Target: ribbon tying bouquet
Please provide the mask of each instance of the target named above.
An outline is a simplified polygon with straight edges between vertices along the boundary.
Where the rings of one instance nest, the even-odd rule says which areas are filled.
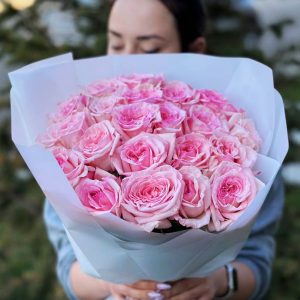
[[[81,266],[89,274],[111,281],[129,282],[140,279],[172,280],[184,277],[203,276],[235,258],[246,239],[288,149],[285,120],[281,96],[274,90],[271,71],[267,67],[247,59],[230,59],[188,54],[171,54],[97,58],[75,61],[69,54],[32,64],[10,74],[11,83],[12,127],[14,141],[45,194],[61,218]]]

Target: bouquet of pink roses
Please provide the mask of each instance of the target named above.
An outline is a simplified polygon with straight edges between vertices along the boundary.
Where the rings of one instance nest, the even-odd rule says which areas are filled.
[[[263,183],[256,178],[252,170],[257,158],[260,140],[252,120],[246,117],[246,112],[233,106],[220,94],[212,90],[196,89],[181,81],[168,81],[162,76],[134,74],[95,82],[85,87],[82,92],[61,103],[56,112],[50,115],[47,132],[39,137],[39,141],[51,150],[76,192],[83,205],[92,213],[110,212],[130,222],[141,225],[146,231],[169,228],[177,221],[182,227],[199,228],[207,227],[211,231],[219,231],[224,229],[241,215],[255,197],[257,192]]]
[[[282,99],[274,89],[271,70],[259,63],[246,59],[232,59],[189,54],[140,55],[102,57],[74,61],[70,55],[64,55],[32,64],[10,74],[11,83],[12,136],[15,143],[43,191],[63,222],[67,234],[83,270],[92,275],[109,281],[128,283],[141,279],[167,281],[187,277],[201,277],[233,260],[247,238],[255,218],[263,203],[288,149],[286,126]]]

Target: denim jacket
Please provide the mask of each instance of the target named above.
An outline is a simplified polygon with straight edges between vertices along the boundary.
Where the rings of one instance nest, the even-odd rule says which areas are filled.
[[[272,264],[275,254],[275,244],[274,235],[277,229],[280,218],[283,210],[284,196],[284,191],[282,178],[279,173],[276,178],[266,199],[254,225],[248,239],[241,250],[236,259],[249,267],[255,275],[256,281],[256,287],[251,299],[259,300],[264,296],[268,289],[270,284],[272,269]],[[66,293],[69,299],[73,300],[77,300],[71,287],[69,279],[69,274],[71,265],[76,259],[73,250],[65,232],[62,222],[48,201],[45,201],[44,212],[44,218],[49,238],[55,250],[57,257],[56,271],[58,278]]]

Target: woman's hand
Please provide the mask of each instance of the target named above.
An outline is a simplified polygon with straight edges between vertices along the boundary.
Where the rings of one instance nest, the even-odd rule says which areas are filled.
[[[158,299],[161,295],[159,290],[164,290],[171,287],[168,285],[157,282],[148,280],[142,280],[129,285],[121,284],[116,284],[95,278],[88,275],[81,271],[80,267],[78,262],[74,262],[72,266],[70,272],[70,281],[74,292],[78,299],[83,300],[102,300],[111,295],[117,300],[151,300]]]
[[[158,299],[162,296],[161,295],[158,291],[161,285],[157,282],[148,280],[142,280],[130,285],[116,284],[111,283],[109,284],[110,288],[110,292],[114,299],[119,300],[123,300],[127,299],[134,300],[149,300]]]
[[[171,283],[172,287],[171,289],[162,292],[164,299],[173,300],[213,300],[217,296],[222,295],[226,293],[227,285],[227,280],[225,268],[221,268],[210,276],[202,278],[188,278],[179,280]]]
[[[203,278],[192,278],[179,280],[171,283],[172,287],[171,289],[160,292],[163,294],[165,300],[211,300],[218,296],[222,296],[226,294],[228,286],[228,281],[226,271],[224,266],[207,277]],[[235,261],[233,264],[237,271],[238,281],[238,289],[230,299],[235,300],[244,300],[248,299],[253,293],[255,289],[255,276],[252,270],[246,265],[240,262]]]
[[[163,292],[164,299],[177,300],[213,300],[216,295],[217,289],[213,281],[208,277],[204,278],[183,279],[172,283],[172,287],[170,290]]]

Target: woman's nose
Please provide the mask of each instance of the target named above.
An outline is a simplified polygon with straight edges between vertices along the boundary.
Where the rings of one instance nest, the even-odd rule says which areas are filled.
[[[124,53],[122,54],[134,54],[138,53],[138,48],[135,44],[131,43],[130,43],[126,44],[126,45],[124,49]]]

